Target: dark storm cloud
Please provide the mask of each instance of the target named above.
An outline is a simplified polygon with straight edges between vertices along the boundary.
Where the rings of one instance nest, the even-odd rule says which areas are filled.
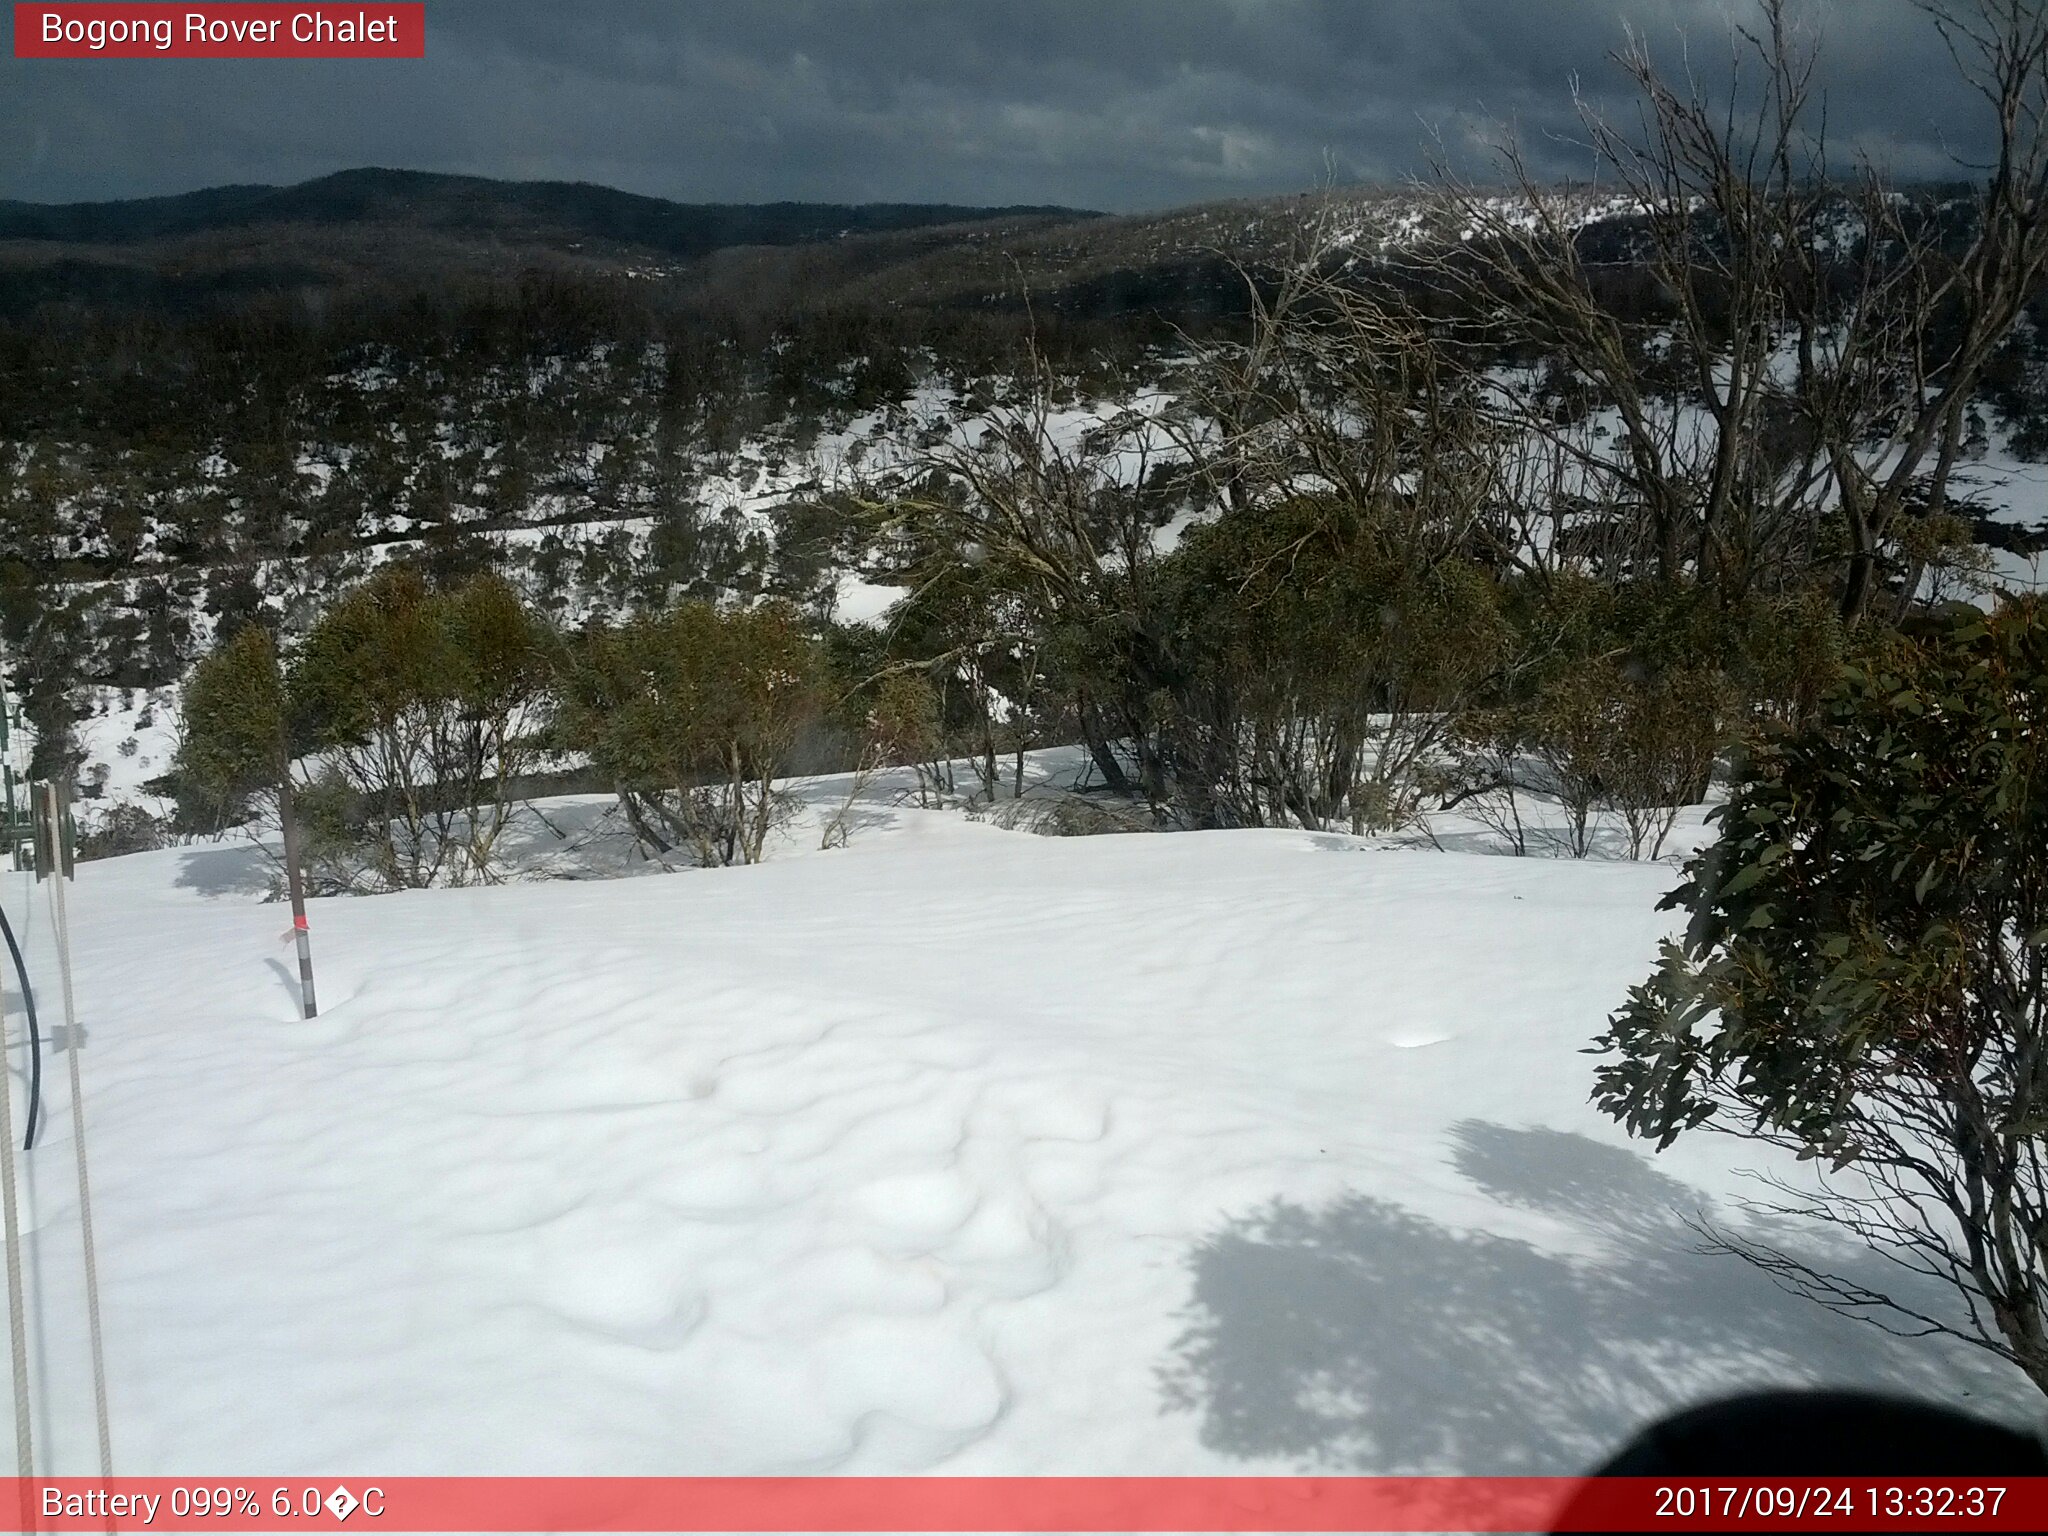
[[[0,61],[0,197],[53,200],[146,195],[226,182],[287,182],[366,163],[507,177],[591,180],[683,200],[1041,202],[1132,209],[1416,173],[1432,138],[1472,166],[1494,124],[1512,122],[1546,171],[1567,175],[1589,164],[1573,144],[1572,81],[1598,99],[1618,87],[1608,55],[1632,25],[1673,65],[1726,73],[1730,20],[1753,14],[1738,0],[883,0],[628,0],[583,4],[430,0],[427,60],[406,62]],[[1941,175],[1982,138],[1978,118],[1935,34],[1907,0],[1812,0],[1799,15],[1822,35],[1830,140],[1874,152],[1906,176]]]

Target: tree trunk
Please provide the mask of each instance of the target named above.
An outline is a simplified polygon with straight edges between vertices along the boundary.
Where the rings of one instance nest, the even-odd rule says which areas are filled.
[[[1101,730],[1099,720],[1091,704],[1084,698],[1078,702],[1077,713],[1083,739],[1091,758],[1102,775],[1106,787],[1117,793],[1126,794],[1130,792],[1129,780]]]
[[[1875,542],[1867,509],[1859,497],[1845,493],[1843,497],[1843,510],[1848,526],[1851,548],[1839,609],[1839,616],[1847,622],[1862,617],[1870,599],[1876,559]]]
[[[636,838],[643,846],[643,855],[647,847],[653,848],[657,856],[671,852],[673,845],[659,834],[646,820],[635,793],[623,784],[615,784],[615,792]]]

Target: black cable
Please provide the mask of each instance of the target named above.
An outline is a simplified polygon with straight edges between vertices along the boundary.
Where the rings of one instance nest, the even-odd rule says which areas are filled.
[[[0,907],[0,930],[11,953],[23,995],[29,1028],[31,1051],[29,1096],[23,1151],[32,1149],[39,1118],[41,1063],[41,1041],[35,1005],[21,950],[4,910]]]

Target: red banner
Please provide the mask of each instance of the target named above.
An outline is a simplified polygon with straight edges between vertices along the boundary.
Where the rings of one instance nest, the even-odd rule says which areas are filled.
[[[384,1532],[1036,1532],[1783,1531],[2048,1531],[2048,1478],[1717,1478],[1199,1477],[387,1478],[201,1479],[190,1478],[18,1479],[0,1495],[0,1531],[169,1531],[258,1532],[332,1530]]]
[[[14,8],[14,51],[16,58],[85,59],[118,58],[367,58],[396,59],[425,57],[424,3],[304,4],[17,3]]]

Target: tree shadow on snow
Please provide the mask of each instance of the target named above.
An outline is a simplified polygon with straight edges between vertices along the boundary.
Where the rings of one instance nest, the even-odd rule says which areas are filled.
[[[1643,1156],[1571,1133],[1467,1121],[1454,1128],[1452,1166],[1494,1201],[1535,1213],[1561,1228],[1549,1251],[1489,1232],[1456,1230],[1369,1195],[1352,1194],[1318,1210],[1280,1201],[1229,1222],[1195,1250],[1189,1321],[1160,1377],[1169,1409],[1200,1413],[1203,1444],[1235,1457],[1289,1459],[1303,1470],[1563,1474],[1586,1470],[1658,1413],[1748,1386],[1821,1383],[1885,1388],[2015,1418],[2032,1412],[2031,1388],[1989,1355],[1933,1341],[1899,1339],[1790,1295],[1738,1258],[1706,1252],[1688,1221],[1709,1212],[1705,1196],[1651,1168]],[[1869,1253],[1817,1248],[1825,1233],[1795,1252],[1899,1294],[1901,1276]]]
[[[269,897],[274,884],[276,867],[261,849],[251,844],[243,843],[195,850],[184,853],[179,861],[175,885],[211,897],[243,895]]]

